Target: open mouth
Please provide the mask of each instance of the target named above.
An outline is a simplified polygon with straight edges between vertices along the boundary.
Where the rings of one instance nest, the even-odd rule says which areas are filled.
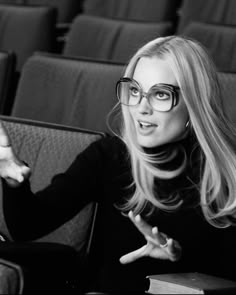
[[[155,124],[153,124],[141,121],[138,121],[139,125],[140,128],[143,129],[147,129],[153,127],[157,127],[157,125]]]

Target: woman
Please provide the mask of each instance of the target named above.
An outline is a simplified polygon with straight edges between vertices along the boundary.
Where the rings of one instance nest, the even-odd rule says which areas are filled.
[[[99,202],[100,212],[98,223],[102,229],[97,240],[94,259],[95,277],[92,282],[94,289],[112,294],[142,294],[147,287],[144,282],[147,274],[185,271],[198,271],[218,274],[219,261],[215,261],[215,257],[220,251],[219,241],[223,231],[217,228],[230,226],[234,221],[236,202],[235,194],[236,184],[235,133],[223,110],[220,90],[215,69],[204,50],[197,42],[183,37],[172,36],[154,40],[142,47],[129,62],[125,74],[117,83],[117,94],[122,115],[121,135],[104,139],[90,145],[74,162],[66,172],[54,178],[50,186],[33,195],[28,179],[29,168],[14,155],[4,128],[0,128],[0,175],[3,179],[4,201],[4,212],[8,228],[15,240],[20,241],[35,239],[51,231],[71,218],[86,204],[92,200]]]

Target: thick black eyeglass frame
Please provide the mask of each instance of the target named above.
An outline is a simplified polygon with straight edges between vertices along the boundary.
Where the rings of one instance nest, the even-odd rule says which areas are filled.
[[[123,77],[119,79],[116,84],[116,93],[118,101],[122,104],[128,106],[136,106],[139,104],[143,97],[146,97],[147,99],[148,92],[144,92],[142,88],[136,80],[128,77]],[[120,83],[122,83],[123,82],[132,82],[136,84],[139,87],[141,96],[139,101],[136,105],[132,105],[126,104],[121,102],[118,89]],[[164,87],[173,93],[172,105],[171,106],[169,110],[165,111],[159,111],[161,112],[168,112],[172,110],[178,104],[179,100],[179,92],[177,92],[181,89],[177,86],[170,84],[163,83],[159,83],[152,86],[151,88],[157,86]],[[148,102],[150,105],[149,101],[148,99]],[[158,111],[160,110],[156,110]],[[152,108],[152,105],[151,106]]]

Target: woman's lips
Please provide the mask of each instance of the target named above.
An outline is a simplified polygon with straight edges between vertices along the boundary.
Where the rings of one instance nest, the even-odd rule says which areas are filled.
[[[154,124],[150,122],[144,121],[139,120],[138,123],[138,129],[139,133],[144,134],[142,135],[147,135],[153,132],[158,126],[157,124]]]

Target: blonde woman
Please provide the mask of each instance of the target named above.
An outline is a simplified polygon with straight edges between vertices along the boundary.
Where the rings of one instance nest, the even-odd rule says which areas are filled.
[[[91,279],[93,287],[98,291],[113,294],[142,294],[147,287],[145,283],[146,275],[156,273],[198,271],[226,276],[223,256],[222,238],[228,227],[233,224],[236,213],[236,177],[235,130],[224,112],[222,104],[222,95],[214,66],[204,50],[196,41],[178,36],[171,36],[153,40],[138,50],[128,64],[125,74],[117,83],[116,88],[118,100],[118,106],[121,110],[121,132],[116,136],[107,138],[92,144],[79,156],[65,173],[57,176],[47,188],[35,194],[31,193],[28,176],[30,169],[17,158],[9,144],[9,140],[3,128],[0,129],[0,174],[3,179],[4,205],[4,213],[8,227],[15,240],[29,240],[37,238],[51,231],[74,216],[84,205],[93,200],[99,203],[101,212],[99,223],[102,227],[96,246],[95,276]]]

